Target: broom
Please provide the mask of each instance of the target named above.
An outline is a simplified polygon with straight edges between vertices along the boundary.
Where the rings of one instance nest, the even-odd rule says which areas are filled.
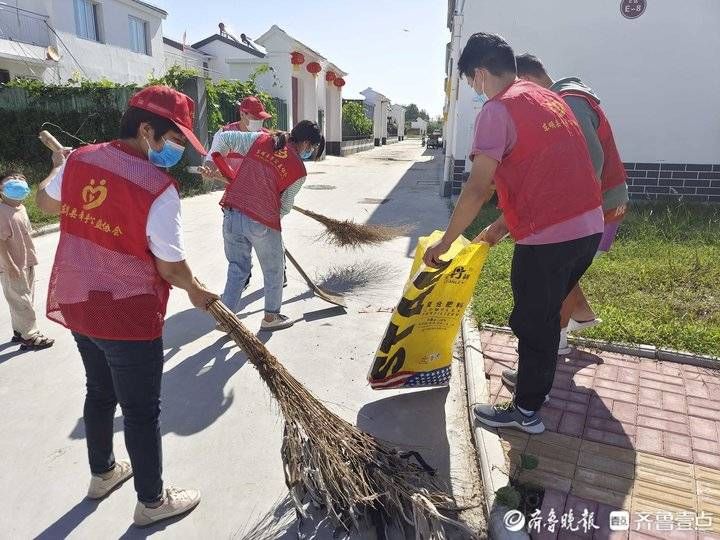
[[[293,205],[293,209],[306,216],[319,222],[325,226],[327,230],[321,235],[330,243],[342,247],[359,247],[365,245],[376,245],[394,239],[407,233],[408,226],[392,226],[372,224],[359,224],[352,220],[337,220]]]
[[[380,225],[369,225],[359,224],[351,220],[338,220],[293,205],[293,209],[308,217],[317,221],[324,225],[327,231],[322,235],[329,243],[344,247],[348,246],[355,247],[377,244],[393,239],[405,233],[407,229],[403,227],[395,227]],[[225,157],[216,152],[212,154],[213,162],[223,176],[229,181],[237,177],[238,170],[232,167]]]
[[[207,308],[216,321],[231,329],[230,335],[257,369],[279,405],[285,421],[282,449],[286,483],[299,518],[308,517],[304,501],[308,499],[317,507],[323,508],[338,533],[361,530],[361,522],[378,522],[403,529],[410,525],[424,540],[445,539],[442,522],[449,523],[473,538],[476,534],[461,523],[440,514],[438,510],[455,511],[459,509],[417,452],[403,452],[363,432],[329,410],[294,378],[222,302],[215,300]]]

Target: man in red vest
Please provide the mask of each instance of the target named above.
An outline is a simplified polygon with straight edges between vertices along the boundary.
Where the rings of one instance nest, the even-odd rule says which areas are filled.
[[[239,121],[228,124],[221,128],[221,131],[232,131],[255,132],[264,131],[263,125],[264,121],[273,117],[266,111],[262,103],[256,96],[248,96],[241,101],[238,105],[238,109]]]
[[[510,324],[518,340],[519,358],[513,403],[475,406],[474,415],[481,423],[495,427],[513,427],[529,433],[539,433],[546,429],[538,413],[553,385],[560,334],[560,313],[562,302],[592,262],[603,231],[603,217],[599,187],[581,130],[571,110],[556,94],[533,83],[517,79],[515,55],[511,47],[500,36],[478,32],[471,36],[458,61],[458,69],[482,100],[487,100],[476,121],[475,136],[471,151],[472,169],[443,238],[425,252],[424,263],[439,268],[441,256],[472,222],[496,189],[503,216],[485,230],[477,239],[494,245],[509,232],[516,242],[511,273],[514,303]]]
[[[163,170],[178,163],[189,141],[198,152],[206,152],[192,131],[194,103],[188,96],[162,85],[145,88],[133,96],[121,121],[119,140],[79,148],[66,157],[60,153],[53,154],[54,169],[38,188],[37,205],[45,212],[60,216],[60,237],[48,290],[47,317],[71,330],[85,367],[87,386],[84,415],[89,462],[92,475],[87,497],[100,500],[133,475],[138,499],[133,523],[143,526],[187,512],[200,502],[199,491],[163,486],[161,440],[159,421],[163,354],[162,330],[171,285],[186,290],[193,305],[204,310],[216,296],[198,283],[185,259],[177,183]],[[130,460],[116,460],[113,451],[113,420],[118,402],[123,412],[125,441]]]
[[[555,82],[548,75],[540,59],[530,54],[524,54],[516,57],[519,78],[536,83],[559,94],[572,110],[578,120],[587,144],[597,177],[601,182],[605,220],[605,228],[598,252],[607,252],[612,244],[620,223],[625,216],[626,208],[629,201],[626,171],[616,145],[610,124],[600,105],[600,100],[594,92],[579,79],[575,77],[564,78]],[[562,332],[560,345],[561,353],[567,350],[567,332],[576,331],[591,327],[602,322],[595,315],[581,288],[579,283],[568,296],[563,305],[561,321]]]

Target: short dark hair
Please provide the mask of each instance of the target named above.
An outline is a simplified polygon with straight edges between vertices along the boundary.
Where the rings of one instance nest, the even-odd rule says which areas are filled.
[[[17,169],[8,169],[0,172],[0,182],[2,182],[11,177],[17,176],[21,176],[25,179],[25,175],[21,170]]]
[[[120,138],[133,138],[137,137],[140,124],[144,122],[149,123],[154,130],[155,134],[155,140],[158,141],[170,131],[181,132],[175,123],[165,118],[143,109],[135,107],[129,107],[123,115],[120,124]]]
[[[541,60],[537,56],[527,53],[516,56],[517,72],[518,76],[530,76],[538,78],[547,77],[548,75]]]
[[[474,33],[469,39],[458,60],[458,69],[461,75],[473,77],[477,68],[487,69],[492,75],[499,76],[506,74],[517,74],[514,52],[510,45],[500,36],[496,34],[481,33]]]
[[[296,143],[308,142],[314,146],[317,146],[313,159],[317,160],[321,157],[325,149],[325,139],[318,124],[309,120],[304,120],[295,125],[290,134],[289,140]]]

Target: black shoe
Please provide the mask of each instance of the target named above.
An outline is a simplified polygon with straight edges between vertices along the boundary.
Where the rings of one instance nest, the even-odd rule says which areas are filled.
[[[23,341],[22,337],[20,333],[16,331],[13,332],[13,336],[11,339],[11,343],[19,343]]]
[[[517,370],[507,369],[502,372],[501,378],[502,382],[506,384],[509,388],[514,389],[517,384],[517,377],[518,373]],[[545,404],[549,403],[550,399],[550,395],[546,395],[544,401]]]

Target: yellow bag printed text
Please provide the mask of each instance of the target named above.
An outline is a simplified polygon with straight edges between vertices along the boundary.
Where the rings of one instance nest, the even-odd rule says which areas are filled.
[[[463,316],[487,256],[489,246],[485,243],[473,244],[463,237],[457,239],[443,258],[449,260],[439,269],[428,268],[421,262],[426,249],[442,237],[443,231],[435,231],[431,236],[420,238],[409,280],[404,287],[403,296],[394,311],[389,326],[377,351],[368,378],[372,388],[377,389],[436,386],[448,385],[450,379],[453,345]]]

